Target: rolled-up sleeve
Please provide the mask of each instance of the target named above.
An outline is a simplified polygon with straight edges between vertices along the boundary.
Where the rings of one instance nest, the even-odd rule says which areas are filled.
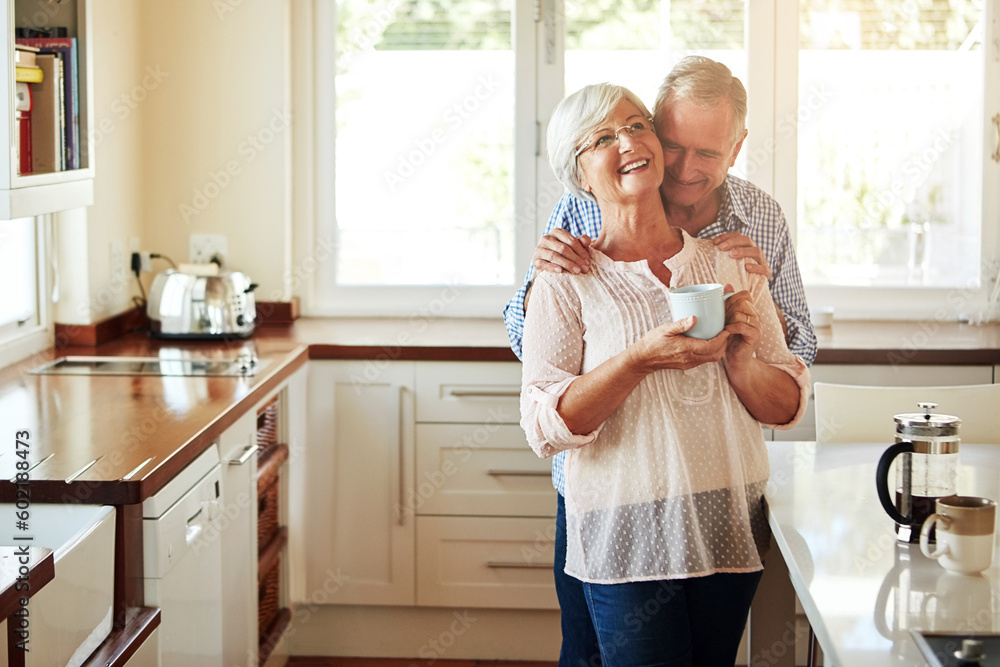
[[[791,352],[785,342],[770,293],[765,282],[754,275],[745,274],[745,262],[742,269],[749,283],[749,288],[761,322],[762,340],[756,352],[758,359],[789,374],[795,381],[799,390],[799,401],[796,413],[790,421],[784,424],[761,424],[767,428],[786,430],[793,428],[801,418],[806,410],[811,392],[811,383],[809,369],[802,359]]]
[[[794,427],[801,419],[807,407],[811,393],[811,383],[809,370],[801,358],[795,357],[791,363],[772,364],[786,372],[794,379],[798,386],[800,395],[798,408],[795,415],[788,423],[779,425],[771,424],[763,424],[764,427],[779,430],[788,430]]]
[[[558,412],[559,399],[582,372],[583,354],[583,326],[580,316],[579,301],[563,280],[551,274],[540,274],[536,280],[525,320],[522,355],[521,425],[525,432],[529,444],[539,457],[549,457],[561,451],[587,445],[595,440],[601,428],[587,434],[572,434]]]

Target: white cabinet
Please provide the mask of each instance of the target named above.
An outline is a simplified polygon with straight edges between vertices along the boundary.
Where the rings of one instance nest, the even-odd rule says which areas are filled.
[[[558,609],[553,582],[555,492],[551,483],[551,461],[539,459],[531,450],[519,425],[520,363],[514,362],[420,362],[416,363],[417,471],[413,508],[417,515],[417,604],[425,606],[452,606],[490,608]]]
[[[303,548],[306,565],[305,591],[323,591],[323,599],[334,604],[539,609],[558,609],[552,578],[556,498],[551,482],[551,462],[538,459],[528,446],[519,423],[520,364],[515,362],[417,362],[311,361],[309,376],[309,443],[302,469],[309,516]]]
[[[958,365],[928,365],[910,364],[890,365],[816,364],[810,370],[812,383],[819,382],[875,386],[949,386],[993,383],[994,371],[992,366]],[[791,430],[773,430],[773,439],[779,441],[814,440],[816,435],[815,411],[812,397],[809,405],[800,422]],[[888,414],[886,424],[886,437],[890,440],[894,431],[892,416]]]
[[[0,121],[5,131],[9,150],[5,159],[0,160],[0,219],[20,218],[93,205],[94,158],[87,139],[93,137],[92,62],[90,6],[88,0],[61,0],[57,2],[39,2],[35,0],[7,0],[2,17],[2,34],[6,35],[6,58],[0,70],[4,93],[0,111]],[[67,27],[69,36],[77,38],[78,87],[80,168],[46,173],[19,174],[16,133],[15,100],[16,93],[14,27]]]
[[[256,416],[254,411],[249,411],[219,437],[219,444],[223,490],[220,512],[215,521],[215,527],[221,535],[222,544],[223,634],[223,665],[247,665],[247,657],[257,645],[257,529],[256,514],[257,506],[256,483]]]
[[[328,602],[343,604],[410,605],[414,603],[415,522],[404,506],[413,493],[414,369],[413,362],[311,361],[309,372],[308,395],[309,413],[309,442],[305,472],[308,519],[304,559],[306,575],[305,590],[329,592]]]

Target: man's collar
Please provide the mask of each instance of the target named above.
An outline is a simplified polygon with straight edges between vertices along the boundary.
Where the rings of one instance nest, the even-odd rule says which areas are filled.
[[[716,221],[727,231],[739,231],[746,227],[747,216],[744,207],[744,203],[741,198],[732,196],[733,180],[736,178],[728,174],[719,190],[722,199]]]

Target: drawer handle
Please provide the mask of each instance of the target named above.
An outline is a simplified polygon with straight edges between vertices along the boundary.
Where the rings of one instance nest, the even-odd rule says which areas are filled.
[[[996,114],[991,119],[995,127],[995,147],[991,157],[996,162],[1000,162],[1000,114]]]
[[[261,447],[258,445],[248,445],[239,459],[229,460],[228,465],[242,465],[248,461]]]
[[[464,398],[519,398],[521,393],[520,389],[498,390],[473,390],[451,389],[447,393],[453,397]]]
[[[487,567],[497,569],[542,569],[549,570],[553,567],[552,563],[538,563],[540,562],[533,563],[518,561],[487,561]]]
[[[511,476],[534,477],[550,477],[552,473],[546,470],[513,470],[491,469],[486,473],[491,476]]]

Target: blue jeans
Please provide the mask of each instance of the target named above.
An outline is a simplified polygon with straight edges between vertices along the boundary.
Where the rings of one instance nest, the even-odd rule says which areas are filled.
[[[696,578],[607,585],[584,583],[564,572],[567,546],[565,503],[562,495],[558,493],[554,570],[556,591],[561,611],[562,641],[558,667],[612,667],[666,665],[709,667],[734,665],[743,630],[762,572],[739,574],[718,574]]]
[[[564,569],[566,560],[567,543],[565,502],[562,494],[557,494],[558,501],[557,506],[554,567],[555,586],[561,613],[562,642],[560,652],[558,667],[601,667],[602,663],[598,639],[591,618],[583,582],[565,573]]]
[[[612,667],[732,667],[735,663],[742,633],[762,572],[733,574],[723,573],[694,578],[614,584],[583,584],[599,641],[603,664]]]

